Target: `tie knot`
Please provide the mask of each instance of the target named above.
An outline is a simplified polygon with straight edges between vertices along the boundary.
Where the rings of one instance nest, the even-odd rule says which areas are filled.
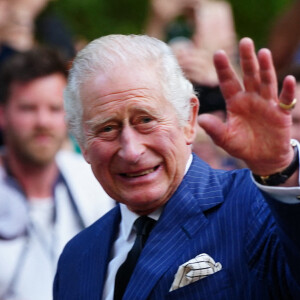
[[[140,216],[134,223],[134,227],[136,231],[137,236],[143,235],[142,236],[148,237],[156,222],[155,220],[147,216]]]

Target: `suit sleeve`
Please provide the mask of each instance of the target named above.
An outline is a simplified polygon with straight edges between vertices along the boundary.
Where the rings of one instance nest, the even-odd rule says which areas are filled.
[[[285,251],[287,261],[293,275],[296,279],[300,286],[300,221],[300,204],[288,204],[272,199],[269,195],[265,195],[267,201],[277,224],[277,231],[284,248],[284,253]]]
[[[249,269],[254,272],[257,280],[261,280],[267,284],[269,292],[274,299],[296,299],[300,293],[300,237],[299,233],[300,225],[300,204],[289,204],[278,201],[273,198],[268,194],[262,193],[257,188],[257,192],[252,195],[251,213],[248,214],[248,230],[245,238],[246,242],[246,252]]]

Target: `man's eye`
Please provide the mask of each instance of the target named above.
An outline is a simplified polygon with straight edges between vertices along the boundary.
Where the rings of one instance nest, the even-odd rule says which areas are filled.
[[[34,111],[35,109],[36,108],[32,105],[22,105],[18,108],[22,111],[27,112]]]
[[[148,123],[152,121],[153,119],[149,117],[143,117],[141,120],[142,123]]]
[[[156,127],[157,123],[156,119],[150,116],[141,116],[136,119],[133,123],[135,127],[136,128],[141,132],[145,133],[149,133]]]
[[[63,107],[61,106],[53,106],[52,108],[51,106],[51,111],[56,113],[57,111],[58,113],[63,111]]]
[[[119,132],[119,127],[116,125],[105,125],[97,130],[96,133],[97,136],[105,140],[112,140],[117,137],[117,136]]]
[[[105,126],[102,130],[102,132],[111,132],[113,129],[113,127],[111,126]]]

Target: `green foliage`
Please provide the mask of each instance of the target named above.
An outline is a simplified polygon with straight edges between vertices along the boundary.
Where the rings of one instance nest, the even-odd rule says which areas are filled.
[[[126,34],[133,33],[137,34],[142,32],[147,12],[147,1],[135,0],[111,0],[107,1],[101,0],[60,0],[53,3],[53,8],[63,16],[76,35],[86,37],[89,41],[103,35],[118,33]]]
[[[125,34],[134,33],[142,33],[147,14],[148,0],[111,0],[107,1],[103,0],[62,0],[53,2],[53,8],[62,15],[73,31],[76,35],[84,37],[89,40],[105,35],[113,33],[121,33]],[[248,36],[254,39],[258,47],[265,46],[268,33],[271,24],[275,17],[289,4],[294,0],[230,0],[234,14],[236,29],[239,37]]]
[[[267,38],[270,28],[276,17],[280,15],[284,10],[293,0],[251,0],[247,1],[243,0],[230,0],[229,2],[231,3],[234,15],[236,30],[239,37],[248,36],[255,40],[257,46],[262,47],[266,46]]]

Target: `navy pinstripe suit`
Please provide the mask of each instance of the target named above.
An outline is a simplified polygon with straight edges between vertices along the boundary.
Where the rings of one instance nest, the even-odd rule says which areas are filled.
[[[248,170],[238,170],[229,172],[213,170],[194,155],[192,164],[179,187],[167,204],[156,226],[152,232],[140,257],[123,299],[133,300],[152,299],[198,299],[230,300],[257,299],[300,299],[300,260],[300,205],[284,205],[265,198],[252,182]],[[116,207],[98,221],[75,237],[66,247],[60,259],[54,285],[54,300],[97,300],[101,299],[110,252],[120,220],[120,208]],[[201,280],[174,291],[168,293],[178,266],[201,253],[206,253],[223,266],[222,270]]]

